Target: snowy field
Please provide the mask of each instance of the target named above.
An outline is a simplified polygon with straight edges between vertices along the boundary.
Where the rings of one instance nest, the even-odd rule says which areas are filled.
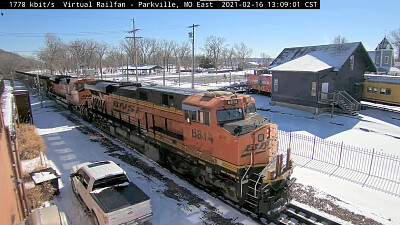
[[[110,157],[110,151],[98,142],[90,141],[91,133],[83,132],[79,129],[81,125],[74,123],[69,112],[57,106],[53,102],[45,101],[43,109],[34,97],[32,101],[34,122],[38,129],[38,133],[44,137],[48,148],[46,154],[49,164],[55,167],[61,176],[61,195],[54,201],[66,212],[71,224],[91,224],[90,218],[82,209],[72,192],[68,177],[71,166],[85,161],[104,160],[110,159],[120,164],[128,173],[130,178],[151,197],[154,215],[150,222],[152,224],[209,224],[214,222],[207,220],[207,213],[209,205],[215,207],[217,213],[232,223],[255,224],[253,220],[245,216],[214,198],[170,174],[163,169],[155,168],[160,173],[180,186],[185,188],[206,202],[199,205],[189,203],[190,201],[168,197],[164,193],[169,188],[167,184],[144,173],[138,168],[131,166],[115,156],[125,154],[125,150],[115,151]],[[280,130],[318,137],[324,139],[375,150],[400,156],[400,114],[373,109],[361,110],[358,116],[334,115],[332,119],[330,114],[315,115],[302,111],[270,105],[270,98],[262,95],[251,94],[255,99],[258,108],[270,110],[258,112],[267,117],[277,124]],[[299,184],[310,186],[317,190],[319,198],[332,198],[326,196],[334,196],[336,204],[355,213],[367,216],[383,224],[400,224],[400,198],[357,184],[346,178],[355,174],[345,174],[340,178],[316,171],[306,166],[297,166],[294,171],[294,176]],[[196,83],[195,88],[205,90],[229,85],[229,80],[223,79],[221,73],[221,79],[214,80],[208,84]],[[141,82],[163,83],[162,75],[153,76],[139,76]],[[176,80],[178,75],[168,75],[165,84],[171,86],[178,86]],[[152,167],[153,163],[134,153],[129,153],[145,162]],[[244,72],[234,74],[236,82],[242,81]],[[107,79],[111,80],[115,77],[125,77],[121,75],[107,75]],[[190,87],[190,83],[184,82],[180,87]],[[98,132],[95,128],[79,120],[83,124]],[[200,74],[204,77],[216,75],[214,74]],[[190,77],[190,73],[182,76]],[[136,79],[130,77],[130,82]],[[322,163],[321,167],[328,166]]]

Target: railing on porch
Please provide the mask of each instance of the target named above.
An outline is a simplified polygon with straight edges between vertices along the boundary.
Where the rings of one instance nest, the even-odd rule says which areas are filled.
[[[345,91],[336,91],[332,93],[320,92],[320,102],[332,105],[332,107],[336,106],[336,105],[351,115],[353,115],[358,111],[361,109],[361,104]]]

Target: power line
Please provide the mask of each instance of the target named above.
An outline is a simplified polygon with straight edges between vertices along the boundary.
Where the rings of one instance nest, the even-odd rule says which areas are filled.
[[[192,38],[192,83],[191,88],[194,89],[194,72],[195,68],[194,67],[195,63],[194,52],[195,36],[195,28],[196,28],[201,25],[195,24],[192,25],[187,28],[191,28],[194,30],[191,32],[189,32],[189,37]]]
[[[136,83],[138,83],[138,73],[137,56],[136,39],[143,38],[141,37],[137,37],[136,34],[137,31],[141,29],[136,29],[135,26],[135,22],[134,18],[132,19],[133,23],[133,30],[131,31],[129,31],[129,33],[133,33],[133,37],[125,37],[128,38],[133,38],[134,42],[135,60],[134,58],[136,70]],[[127,70],[127,82],[128,80],[128,69]],[[126,66],[128,67],[128,65]]]

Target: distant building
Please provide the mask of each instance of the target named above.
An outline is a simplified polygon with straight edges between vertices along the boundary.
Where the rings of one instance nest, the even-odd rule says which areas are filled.
[[[384,74],[396,75],[400,75],[400,70],[397,68],[395,68],[395,64],[394,49],[392,45],[386,37],[384,37],[384,38],[378,45],[375,50],[376,51],[368,51],[368,53],[374,62],[377,69],[377,73]]]
[[[151,75],[149,74],[155,74],[163,69],[163,67],[156,65],[138,65],[139,66],[137,68],[139,76],[141,74]],[[128,70],[128,74],[136,74],[136,66],[130,65],[128,66],[123,66],[117,69],[119,70],[124,74],[126,74]]]
[[[361,100],[363,91],[364,71],[377,71],[375,66],[361,42],[336,44],[303,47],[285,48],[271,64],[269,68],[272,72],[272,101],[280,105],[305,110],[317,114],[332,107],[340,107],[345,110],[350,103],[350,112],[355,111],[355,103],[339,102],[346,98],[350,99]]]

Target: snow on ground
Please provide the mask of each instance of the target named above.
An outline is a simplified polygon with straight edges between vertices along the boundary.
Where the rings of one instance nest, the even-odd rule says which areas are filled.
[[[82,133],[77,125],[66,118],[71,116],[69,111],[62,108],[51,101],[43,101],[43,109],[37,104],[37,99],[31,98],[34,119],[34,123],[37,127],[37,131],[44,139],[48,148],[45,153],[48,160],[47,164],[55,169],[61,177],[59,182],[61,194],[53,202],[58,205],[61,211],[65,212],[71,225],[92,224],[91,217],[84,210],[72,192],[69,176],[71,166],[88,161],[107,160],[112,160],[121,165],[122,168],[127,171],[129,178],[147,194],[150,196],[153,210],[153,215],[150,220],[151,224],[203,224],[204,210],[204,206],[197,207],[165,196],[162,192],[167,188],[164,183],[157,179],[146,174],[141,170],[107,154],[107,149],[98,142],[94,142],[91,138],[94,134],[86,133]],[[134,152],[130,154],[143,160],[152,167],[159,171],[162,175],[172,180],[180,186],[184,187],[211,205],[217,208],[219,213],[226,218],[234,220],[235,223],[252,224],[256,224],[253,220],[243,215],[234,209],[176,177],[165,170],[159,168],[152,162]],[[92,126],[80,120],[81,122],[100,133],[102,132]],[[115,155],[119,152],[113,152]]]

